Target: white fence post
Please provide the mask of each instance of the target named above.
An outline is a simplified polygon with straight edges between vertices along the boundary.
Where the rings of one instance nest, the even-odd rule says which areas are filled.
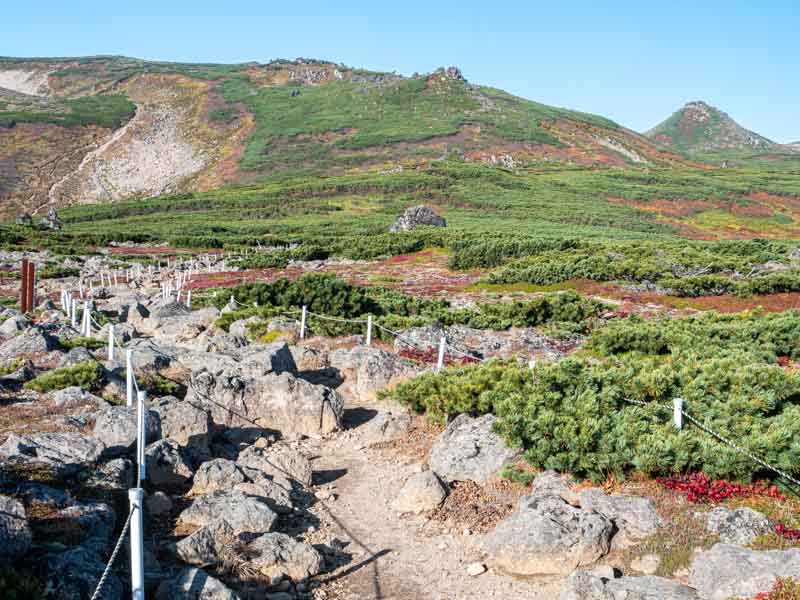
[[[146,446],[147,412],[146,404],[147,396],[147,391],[138,391],[137,396],[137,448],[138,478],[139,486],[141,486],[141,482],[145,480],[146,476],[146,467],[145,450]]]
[[[77,325],[77,305],[78,303],[76,298],[73,298],[70,303],[70,311],[71,325],[74,329]]]
[[[372,315],[368,315],[367,320],[366,346],[370,346],[371,345],[372,337]]]
[[[81,335],[85,337],[91,337],[91,330],[89,306],[89,302],[84,302],[83,309],[82,324]]]
[[[438,372],[443,368],[444,364],[445,353],[446,345],[446,337],[442,336],[440,339],[436,368]]]
[[[301,340],[305,339],[306,322],[307,316],[307,306],[303,304],[302,308],[301,317],[300,338]]]
[[[134,387],[133,376],[134,378],[133,369],[132,349],[126,349],[126,404],[129,408],[133,406],[133,395]]]
[[[135,512],[131,515],[130,532],[130,545],[131,577],[132,600],[145,600],[144,587],[144,555],[143,532],[143,505],[144,491],[140,486],[136,488],[128,490],[130,510]]]
[[[109,323],[108,346],[108,361],[114,361],[114,325]]]
[[[186,304],[187,308],[191,309],[192,293],[191,289],[190,291],[189,289],[187,292],[187,297]]]
[[[684,400],[681,398],[675,398],[673,401],[673,418],[674,424],[677,429],[682,429],[683,419],[683,408]]]

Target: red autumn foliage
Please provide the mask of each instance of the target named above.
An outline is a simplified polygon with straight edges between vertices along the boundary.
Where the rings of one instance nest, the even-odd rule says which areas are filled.
[[[762,592],[756,595],[754,600],[800,600],[800,584],[789,578],[780,578],[775,581],[772,589],[768,592]]]
[[[411,360],[428,364],[436,364],[438,357],[438,349],[431,347],[426,349],[410,348],[406,348],[397,353],[402,357]],[[445,352],[444,361],[445,366],[456,364],[473,364],[479,362],[477,358],[466,356],[455,357],[446,353]]]
[[[779,492],[775,486],[769,486],[761,481],[755,484],[743,484],[735,483],[724,480],[714,480],[702,473],[697,473],[690,475],[659,478],[657,482],[666,488],[682,492],[691,503],[718,503],[730,498],[743,498],[764,497],[776,499],[781,502],[785,501],[785,497]]]
[[[800,529],[792,529],[787,527],[781,523],[777,523],[775,527],[775,533],[785,539],[791,541],[800,541]]]

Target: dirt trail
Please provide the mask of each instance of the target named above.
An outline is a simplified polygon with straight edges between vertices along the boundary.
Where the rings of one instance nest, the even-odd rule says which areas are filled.
[[[315,591],[315,598],[330,600],[475,600],[500,597],[504,600],[551,600],[558,597],[561,584],[517,579],[491,570],[477,577],[467,576],[467,566],[482,559],[476,546],[479,536],[450,530],[425,516],[398,515],[390,506],[408,476],[420,470],[421,464],[390,449],[364,448],[357,428],[318,443],[314,460],[315,484],[329,487],[337,497],[319,502],[311,509],[320,521],[319,530],[312,535],[323,539],[335,537],[344,544],[343,552],[352,556],[351,560],[337,570],[321,577],[322,587]],[[361,414],[382,408],[376,403],[354,409]]]

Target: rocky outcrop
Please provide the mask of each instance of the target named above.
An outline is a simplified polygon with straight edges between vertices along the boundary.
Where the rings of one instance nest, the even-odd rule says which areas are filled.
[[[718,506],[707,512],[696,512],[695,516],[704,521],[708,531],[717,534],[723,543],[746,545],[752,543],[759,536],[768,534],[774,531],[774,524],[763,514],[746,507],[734,509]]]
[[[392,504],[392,509],[402,513],[419,513],[436,508],[446,498],[447,490],[433,471],[424,471],[411,476],[402,487]]]
[[[558,600],[701,600],[695,590],[677,582],[665,578],[649,576],[639,577],[604,578],[585,572],[579,571],[569,575]]]
[[[338,349],[329,354],[329,365],[338,370],[343,377],[345,382],[344,386],[356,397],[363,400],[373,399],[376,391],[383,389],[398,381],[412,377],[422,371],[421,367],[394,354],[372,346],[358,346],[348,349]]]
[[[253,556],[252,565],[274,585],[286,577],[295,581],[302,581],[319,573],[323,564],[322,556],[310,545],[296,541],[284,533],[266,533],[247,545],[247,554]]]
[[[232,427],[258,427],[280,430],[285,436],[302,435],[319,435],[339,429],[343,410],[342,401],[335,391],[324,386],[317,386],[296,377],[289,373],[271,374],[259,377],[248,376],[237,370],[224,370],[219,376],[203,370],[192,373],[188,386],[187,400],[207,410],[216,424]]]
[[[652,501],[647,498],[617,494],[606,494],[603,490],[596,488],[587,488],[578,494],[581,509],[594,511],[604,516],[614,523],[618,531],[613,540],[613,548],[623,548],[654,534],[663,524],[662,519],[658,514]]]
[[[187,485],[193,475],[191,460],[184,449],[179,446],[173,439],[162,439],[148,446],[145,450],[147,480],[156,487],[179,490]]]
[[[216,492],[196,497],[190,506],[181,513],[179,520],[182,524],[200,527],[208,525],[221,518],[231,526],[235,534],[244,533],[260,533],[271,531],[277,519],[277,515],[268,505],[263,498],[248,495],[236,490]]]
[[[239,600],[239,595],[232,591],[220,581],[199,568],[186,567],[174,577],[162,582],[156,593],[156,600]]]
[[[17,500],[5,495],[0,495],[0,557],[7,560],[12,560],[25,554],[31,546],[32,536],[23,504]]]
[[[389,231],[395,233],[403,231],[410,231],[422,226],[442,227],[446,227],[446,220],[432,209],[423,205],[408,208],[402,215],[398,216]]]
[[[77,433],[41,433],[29,435],[18,435],[12,433],[0,447],[0,458],[10,463],[34,468],[39,467],[48,469],[54,477],[62,477],[71,475],[96,463],[105,450],[105,445],[99,439]]]
[[[166,396],[156,400],[150,404],[150,412],[157,413],[160,423],[162,437],[172,440],[186,449],[193,458],[198,461],[204,460],[210,456],[211,421],[207,411],[189,401],[183,401],[171,396]]]
[[[492,431],[492,427],[497,418],[489,414],[475,419],[463,413],[452,421],[432,446],[428,459],[429,466],[438,475],[447,481],[473,481],[480,484],[484,483],[504,466],[516,460],[520,455],[520,451],[508,448],[503,440]]]
[[[690,570],[689,584],[695,588],[704,600],[726,600],[733,597],[752,597],[759,593],[770,590],[777,578],[791,577],[800,580],[800,549],[761,551],[747,549],[740,546],[725,544],[716,544],[710,550],[702,552],[695,557]]]
[[[108,454],[123,454],[133,447],[137,440],[137,411],[136,407],[113,406],[100,411],[96,416],[95,425],[93,431],[93,435],[104,443]],[[148,444],[159,439],[161,435],[160,419],[158,413],[148,410],[146,420],[146,440]]]

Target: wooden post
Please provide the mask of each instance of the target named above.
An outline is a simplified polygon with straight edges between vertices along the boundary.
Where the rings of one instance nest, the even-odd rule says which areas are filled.
[[[21,278],[19,300],[19,308],[21,314],[25,314],[28,308],[27,305],[28,270],[28,260],[23,258],[21,262],[21,268],[20,272]]]
[[[26,301],[27,311],[32,312],[35,308],[35,294],[36,272],[35,265],[32,261],[28,263],[27,292],[27,303]]]

